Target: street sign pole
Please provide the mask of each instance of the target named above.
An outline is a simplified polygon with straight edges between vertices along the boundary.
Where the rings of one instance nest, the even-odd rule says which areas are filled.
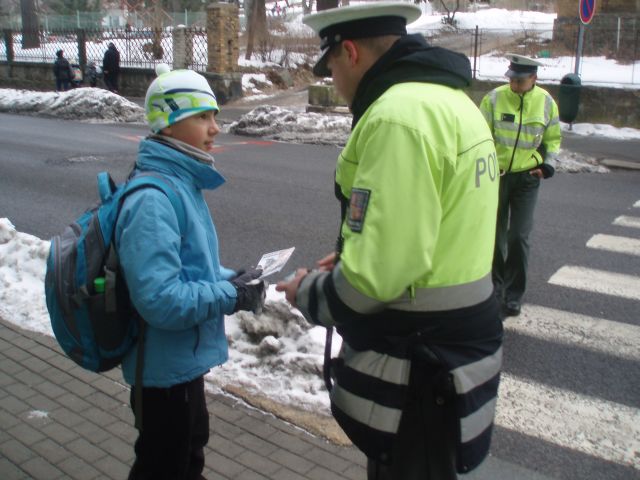
[[[596,8],[596,0],[579,0],[579,17],[581,21],[579,25],[578,39],[576,53],[575,71],[574,72],[577,76],[579,73],[580,61],[581,59],[584,41],[585,25],[589,24],[593,18]]]
[[[575,69],[574,72],[577,75],[579,75],[579,70],[583,47],[584,39],[584,30],[585,28],[583,23],[580,23],[579,26],[578,39],[576,53]]]

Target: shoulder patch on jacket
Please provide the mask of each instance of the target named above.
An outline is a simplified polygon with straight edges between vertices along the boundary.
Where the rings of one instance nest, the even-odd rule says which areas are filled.
[[[347,224],[353,232],[357,232],[358,233],[362,231],[365,219],[366,211],[371,191],[365,189],[353,188],[350,199],[349,210],[347,220]]]

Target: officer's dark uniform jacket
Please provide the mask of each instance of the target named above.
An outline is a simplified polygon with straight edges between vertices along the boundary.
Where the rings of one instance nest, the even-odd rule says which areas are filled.
[[[434,403],[453,405],[455,413],[453,432],[441,432],[443,436],[454,435],[457,471],[470,471],[483,460],[489,449],[502,358],[502,330],[490,274],[494,242],[499,176],[493,139],[480,112],[460,88],[470,83],[469,59],[448,50],[428,46],[421,36],[407,35],[398,40],[362,78],[352,106],[354,116],[352,133],[336,164],[336,191],[343,205],[340,258],[333,272],[312,272],[301,281],[295,301],[306,318],[319,325],[336,326],[344,341],[340,356],[330,364],[334,385],[330,395],[333,415],[353,442],[370,458],[386,463],[393,458],[393,443],[409,393],[429,381],[436,393]],[[429,372],[416,379],[415,371]]]

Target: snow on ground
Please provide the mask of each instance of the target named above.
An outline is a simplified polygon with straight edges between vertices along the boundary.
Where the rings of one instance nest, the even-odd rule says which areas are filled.
[[[329,415],[328,399],[321,375],[323,362],[324,341],[326,330],[321,327],[312,327],[284,300],[284,296],[271,285],[268,291],[266,304],[263,312],[257,315],[247,312],[240,312],[225,318],[226,331],[230,346],[230,357],[227,363],[211,371],[206,378],[211,386],[223,388],[227,385],[244,388],[251,392],[261,394],[282,405],[292,405],[309,411]],[[8,218],[0,218],[0,317],[23,328],[53,336],[44,297],[44,282],[45,268],[50,242],[16,230]],[[337,334],[333,344],[336,356],[341,342]]]
[[[310,112],[310,113],[297,112],[276,106],[265,105],[256,108],[244,115],[240,119],[229,126],[229,132],[240,135],[257,136],[274,140],[299,143],[320,144],[345,145],[351,128],[351,116],[345,115],[328,115]]]
[[[117,122],[144,122],[144,110],[139,106],[123,97],[103,89],[95,88],[78,88],[64,92],[47,92],[7,89],[0,89],[0,112],[36,115],[72,120]]]

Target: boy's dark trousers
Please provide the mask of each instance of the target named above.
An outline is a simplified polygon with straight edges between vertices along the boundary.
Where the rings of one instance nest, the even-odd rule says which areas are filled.
[[[135,444],[136,459],[129,475],[129,480],[195,480],[203,478],[201,474],[204,466],[204,449],[209,437],[209,419],[207,410],[203,375],[192,381],[176,385],[169,388],[142,388],[142,429]],[[131,386],[130,403],[135,416],[135,388]]]

